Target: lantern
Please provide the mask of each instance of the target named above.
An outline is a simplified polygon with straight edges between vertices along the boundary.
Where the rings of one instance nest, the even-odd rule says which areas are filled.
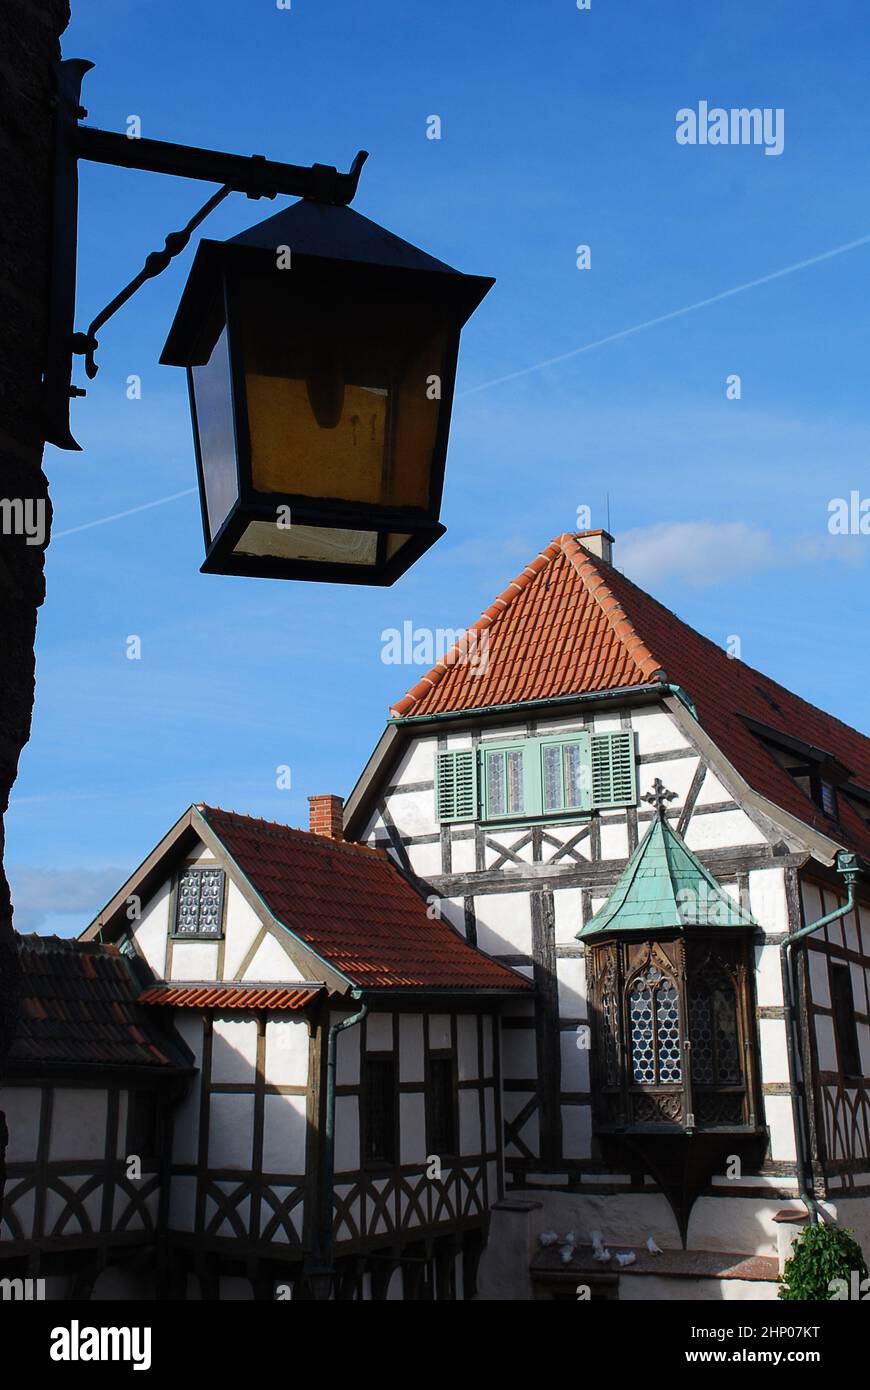
[[[463,275],[350,209],[305,199],[227,242],[201,241],[161,361],[187,367],[206,552],[202,572],[390,585],[445,531],[439,516],[460,330],[494,282],[488,278]]]

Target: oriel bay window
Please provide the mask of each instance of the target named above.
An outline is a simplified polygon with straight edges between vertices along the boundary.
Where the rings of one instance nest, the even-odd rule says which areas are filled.
[[[593,1016],[593,1060],[599,1083],[593,1090],[597,1129],[624,1129],[636,1126],[679,1126],[687,1130],[724,1126],[755,1126],[751,1053],[751,1019],[748,996],[749,966],[745,941],[724,942],[701,935],[688,940],[652,941],[611,940],[588,948],[588,968]]]
[[[684,1242],[693,1201],[732,1154],[749,1163],[760,1162],[768,1139],[759,1121],[752,985],[754,920],[702,865],[667,819],[667,802],[673,798],[658,781],[645,799],[655,807],[655,817],[608,898],[578,934],[585,947],[592,1044],[590,1061],[594,1135],[604,1157],[621,1171],[648,1170],[672,1205]]]
[[[436,766],[436,798],[438,818],[443,822],[479,819],[492,822],[585,815],[595,809],[634,805],[637,799],[634,733],[629,730],[597,733],[585,732],[500,741],[483,741],[478,750],[463,749],[438,752]]]

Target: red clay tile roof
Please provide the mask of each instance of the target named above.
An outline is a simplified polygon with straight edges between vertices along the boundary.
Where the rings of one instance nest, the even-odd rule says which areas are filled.
[[[116,946],[31,934],[17,937],[22,976],[18,1026],[9,1055],[10,1062],[26,1068],[30,1064],[61,1064],[79,1066],[130,1065],[152,1069],[188,1068],[194,1063],[180,1039],[158,1026],[137,1000],[142,988],[132,963]]]
[[[301,1009],[323,991],[323,986],[316,984],[312,986],[290,987],[266,984],[244,985],[180,984],[158,984],[145,990],[139,997],[140,1004],[193,1008],[291,1010]]]
[[[465,648],[461,641],[392,708],[395,717],[430,715],[668,682],[684,687],[695,704],[700,724],[736,769],[758,793],[835,840],[870,855],[870,828],[841,795],[839,827],[820,810],[749,729],[741,715],[829,752],[851,771],[855,783],[870,790],[870,738],[814,707],[763,674],[729,656],[611,566],[587,551],[573,533],[556,537],[492,604],[474,626],[477,646],[470,648],[479,671],[483,631],[488,645],[486,669],[475,674],[475,663],[462,659]]]
[[[384,852],[202,805],[198,810],[275,918],[357,987],[441,990],[527,990],[530,982],[468,944],[446,921],[429,918],[424,901]]]

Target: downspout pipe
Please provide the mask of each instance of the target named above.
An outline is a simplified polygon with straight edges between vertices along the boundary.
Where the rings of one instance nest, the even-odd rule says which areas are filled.
[[[337,1049],[338,1034],[360,1023],[368,1011],[368,1003],[362,1000],[362,991],[352,989],[351,996],[360,1006],[357,1011],[329,1026],[327,1040],[327,1069],[323,1148],[320,1179],[320,1210],[314,1266],[308,1271],[316,1296],[329,1297],[334,1276],[333,1257],[333,1218]]]
[[[808,1121],[807,1099],[808,1071],[806,1060],[802,1057],[796,1005],[794,946],[797,942],[833,922],[846,916],[854,909],[856,902],[856,886],[862,872],[855,854],[839,850],[836,860],[836,871],[843,876],[847,887],[847,899],[844,905],[787,936],[780,944],[785,1002],[787,1059],[796,1149],[799,1195],[811,1217],[820,1224],[825,1219],[814,1195],[809,1191],[807,1183]],[[797,1088],[799,1061],[804,1093],[804,1105],[802,1110]]]

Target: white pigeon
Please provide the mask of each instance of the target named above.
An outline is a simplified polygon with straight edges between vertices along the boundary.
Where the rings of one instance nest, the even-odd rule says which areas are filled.
[[[646,1247],[649,1253],[653,1255],[659,1255],[663,1253],[652,1235],[650,1235],[646,1243]]]
[[[559,1239],[558,1234],[554,1231],[547,1231],[539,1234],[539,1243],[541,1247],[546,1248],[558,1243]]]
[[[593,1259],[602,1263],[611,1261],[611,1252],[604,1246],[599,1244],[593,1248]]]
[[[567,1232],[563,1238],[563,1243],[572,1245],[576,1247],[577,1241],[575,1232],[572,1230]]]
[[[560,1248],[560,1259],[563,1264],[569,1264],[573,1258],[574,1252],[574,1248],[573,1244],[566,1244]]]
[[[636,1259],[635,1251],[629,1251],[627,1252],[621,1252],[617,1253],[615,1258],[620,1267],[628,1266],[634,1263]]]
[[[590,1242],[594,1250],[595,1249],[603,1247],[603,1240],[602,1233],[597,1230],[590,1231]]]

